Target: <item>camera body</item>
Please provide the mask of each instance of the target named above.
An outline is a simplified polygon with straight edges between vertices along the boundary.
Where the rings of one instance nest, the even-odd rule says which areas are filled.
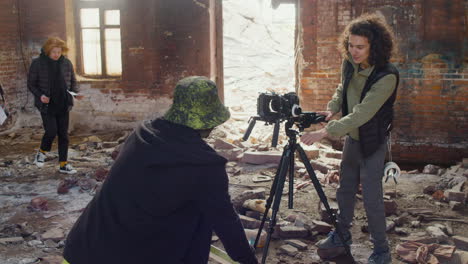
[[[295,92],[291,92],[286,94],[282,95],[274,93],[260,93],[260,94],[257,100],[257,113],[261,120],[269,123],[273,123],[277,121],[277,120],[282,121],[294,116],[300,115],[299,99]]]

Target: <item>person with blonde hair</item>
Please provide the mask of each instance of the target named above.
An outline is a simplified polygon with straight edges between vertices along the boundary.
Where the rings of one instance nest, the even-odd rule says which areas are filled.
[[[344,58],[341,71],[342,81],[329,103],[326,111],[317,112],[325,115],[327,120],[339,112],[343,115],[340,119],[330,121],[325,128],[305,134],[301,137],[301,141],[306,144],[311,144],[320,140],[328,135],[339,137],[347,135],[344,146],[340,172],[340,186],[337,191],[337,200],[339,208],[338,225],[343,234],[343,242],[336,231],[332,231],[327,238],[322,240],[317,243],[319,255],[331,258],[345,252],[345,244],[352,244],[350,229],[353,220],[356,195],[361,183],[364,206],[366,212],[371,240],[374,245],[373,253],[369,258],[369,264],[386,264],[391,263],[391,256],[386,233],[386,223],[383,198],[382,178],[384,174],[384,165],[389,133],[392,128],[393,114],[393,106],[395,101],[399,79],[399,73],[395,66],[389,63],[395,44],[393,32],[383,18],[377,15],[369,14],[364,14],[351,22],[342,33],[338,47]]]
[[[42,138],[40,147],[35,157],[34,163],[39,167],[43,167],[46,157],[46,153],[51,150],[53,141],[58,135],[59,172],[69,174],[73,174],[77,171],[67,162],[69,138],[68,139],[69,112],[73,105],[73,96],[71,92],[76,93],[78,92],[74,70],[72,63],[64,55],[69,51],[66,42],[57,37],[50,37],[43,45],[40,56],[32,61],[28,75],[27,85],[29,90],[33,93],[35,105],[40,112],[45,132]]]

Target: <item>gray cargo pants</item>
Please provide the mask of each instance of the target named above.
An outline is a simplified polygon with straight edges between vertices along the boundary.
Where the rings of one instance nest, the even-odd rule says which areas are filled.
[[[380,146],[376,152],[367,158],[363,158],[361,154],[360,142],[355,140],[348,136],[345,141],[341,165],[340,180],[340,186],[337,191],[337,200],[339,207],[338,221],[341,227],[345,230],[349,229],[353,220],[356,195],[360,182],[362,185],[362,191],[364,206],[367,216],[370,235],[374,246],[374,251],[384,251],[388,250],[388,243],[386,235],[386,222],[384,208],[382,178],[383,178],[385,157],[387,149],[387,140]]]

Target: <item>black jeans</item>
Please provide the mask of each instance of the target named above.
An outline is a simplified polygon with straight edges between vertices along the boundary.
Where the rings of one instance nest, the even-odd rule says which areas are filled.
[[[69,116],[69,111],[59,113],[45,114],[41,113],[41,115],[45,132],[42,139],[40,148],[44,151],[50,151],[52,146],[53,141],[58,134],[58,144],[59,162],[67,161],[68,155],[68,148],[69,140],[68,136]]]

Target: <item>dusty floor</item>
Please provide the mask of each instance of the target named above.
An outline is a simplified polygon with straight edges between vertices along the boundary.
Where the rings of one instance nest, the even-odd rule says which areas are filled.
[[[0,240],[14,237],[14,241],[0,242],[0,264],[59,263],[66,233],[94,194],[99,183],[96,179],[97,171],[109,168],[113,162],[111,155],[118,141],[125,133],[121,131],[95,135],[99,138],[84,136],[73,136],[70,148],[70,162],[80,171],[74,177],[65,176],[57,172],[57,155],[52,152],[44,168],[38,170],[32,163],[35,149],[39,144],[40,132],[31,130],[18,134],[0,137]],[[397,234],[394,229],[388,233],[393,253],[394,263],[404,263],[399,260],[394,249],[402,238],[420,232],[424,232],[427,227],[438,223],[450,227],[454,235],[468,237],[468,211],[466,206],[457,211],[453,211],[448,203],[439,201],[423,193],[424,187],[440,182],[441,176],[429,174],[403,172],[396,187],[399,194],[394,200],[398,205],[397,214],[389,216],[386,220],[393,220],[409,208],[427,208],[441,218],[456,219],[448,221],[421,221],[420,227],[411,227],[410,223],[419,218],[410,214],[400,227],[407,231],[407,235]],[[234,171],[230,175],[231,193],[234,198],[244,191],[264,187],[268,196],[272,181],[253,183],[253,177],[260,175],[274,176],[276,165],[252,165],[237,161],[231,161],[228,165],[228,171]],[[267,263],[295,263],[299,264],[324,263],[350,263],[346,260],[321,261],[315,253],[314,242],[326,236],[323,234],[314,234],[298,239],[308,245],[307,249],[301,250],[293,256],[282,253],[279,248],[285,244],[284,239],[273,239],[270,248]],[[294,193],[294,209],[287,209],[287,195],[283,196],[278,218],[280,225],[291,225],[290,219],[301,213],[320,221],[319,200],[313,185],[309,185]],[[358,263],[364,263],[371,252],[371,245],[368,233],[363,233],[362,228],[366,222],[362,201],[358,198],[354,224],[352,230],[354,243],[351,250]],[[225,137],[226,141],[235,141],[243,135],[232,133],[232,131],[214,133],[214,137]],[[329,200],[334,201],[336,184],[322,184]],[[72,186],[66,194],[57,193],[59,184],[67,179]],[[299,163],[296,172],[296,183],[308,182]],[[48,202],[43,206],[31,206],[31,199],[41,197]],[[392,191],[396,188],[393,181],[385,184],[385,191]],[[441,263],[467,263],[453,260],[443,260]],[[252,142],[268,143],[258,136]],[[215,239],[214,244],[222,248],[221,243]],[[258,250],[257,255],[260,260],[263,252]],[[218,263],[213,260],[209,263]],[[214,138],[209,141],[214,142]]]

